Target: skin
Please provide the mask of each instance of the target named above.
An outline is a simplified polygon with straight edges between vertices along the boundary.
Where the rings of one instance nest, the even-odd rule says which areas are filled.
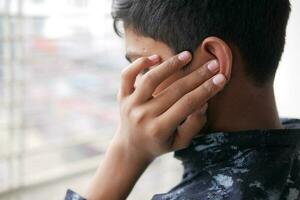
[[[121,80],[121,86],[117,97],[120,107],[120,122],[114,137],[85,195],[86,199],[93,200],[109,199],[113,200],[126,199],[138,179],[153,160],[160,155],[187,147],[196,134],[203,134],[207,131],[235,131],[266,128],[271,129],[283,128],[279,121],[273,91],[273,81],[263,87],[257,87],[243,72],[244,63],[237,49],[233,45],[227,44],[218,38],[212,37],[205,39],[195,52],[183,61],[164,43],[142,36],[127,28],[125,32],[125,39],[127,59],[132,63],[122,71]],[[151,69],[146,73],[142,73],[146,69]],[[214,71],[211,66],[218,66]]]
[[[227,77],[229,81],[224,90],[215,97],[208,101],[207,122],[205,128],[201,131],[211,132],[230,131],[232,132],[237,131],[259,129],[279,129],[283,128],[280,122],[274,95],[274,81],[270,80],[267,84],[261,87],[257,87],[255,81],[251,80],[245,73],[244,70],[245,63],[237,48],[232,44],[227,44],[231,51],[232,56],[230,64],[232,66],[221,66],[221,70]],[[165,44],[147,37],[142,36],[136,33],[131,29],[127,27],[125,34],[125,39],[127,52],[132,61],[139,57],[135,54],[150,55],[156,52],[165,60],[174,55],[173,51]],[[211,52],[206,52],[202,43],[195,52],[193,59],[186,70],[177,72],[158,87],[155,93],[158,93],[175,81],[189,74],[201,66],[206,62],[216,57],[222,59],[222,56],[218,56]],[[139,74],[137,83],[143,75]],[[230,69],[222,69],[224,68],[232,68]]]

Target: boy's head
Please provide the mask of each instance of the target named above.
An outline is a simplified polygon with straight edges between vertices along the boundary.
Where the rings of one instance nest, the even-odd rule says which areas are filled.
[[[226,86],[217,96],[209,100],[209,107],[207,111],[207,118],[206,129],[211,131],[242,130],[249,128],[248,122],[252,120],[262,123],[262,127],[267,127],[276,115],[276,108],[272,111],[274,102],[273,84],[276,71],[284,49],[285,42],[286,28],[290,12],[290,0],[158,0],[113,0],[112,11],[115,30],[120,36],[118,22],[123,22],[125,37],[127,59],[132,61],[141,56],[149,56],[157,53],[164,61],[178,53],[184,50],[189,50],[193,55],[193,60],[182,70],[175,73],[159,85],[153,95],[154,97],[177,80],[184,77],[197,69],[210,60],[215,59],[219,62],[220,70],[228,79]],[[135,87],[139,84],[142,74],[136,78]],[[261,111],[267,109],[266,114],[262,116]],[[258,123],[252,127],[259,127]],[[234,128],[231,126],[239,126]]]
[[[213,36],[222,41],[229,47],[231,52],[225,52],[228,58],[233,55],[232,61],[227,63],[233,63],[233,67],[240,67],[244,73],[247,80],[252,82],[255,86],[262,86],[273,81],[284,48],[285,40],[286,27],[290,11],[290,4],[289,0],[228,0],[224,1],[216,0],[113,0],[112,15],[114,19],[114,26],[117,33],[121,35],[117,22],[122,21],[124,25],[127,50],[139,51],[137,56],[130,56],[131,60],[140,56],[145,56],[156,53],[163,57],[167,57],[185,50],[191,51],[194,55],[200,59],[218,58],[213,51],[222,46],[210,47],[210,43],[204,47],[203,43],[206,39]],[[235,66],[237,63],[244,66]],[[203,55],[206,53],[211,55]]]

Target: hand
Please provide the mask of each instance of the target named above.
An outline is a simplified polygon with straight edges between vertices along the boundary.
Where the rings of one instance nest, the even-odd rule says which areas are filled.
[[[150,161],[159,156],[165,153],[187,147],[190,143],[193,137],[202,129],[206,122],[205,112],[207,108],[207,101],[221,90],[222,90],[226,82],[225,76],[221,74],[216,75],[219,69],[217,60],[210,61],[187,76],[175,82],[154,98],[153,95],[154,91],[163,81],[189,63],[192,57],[189,52],[184,52],[173,57],[161,64],[159,57],[155,55],[149,58],[143,57],[138,59],[122,72],[122,81],[118,96],[118,101],[120,105],[120,124],[113,140],[114,144],[121,145],[123,150],[128,154],[139,159]],[[135,88],[134,84],[137,76],[141,71],[159,63],[159,65],[151,70],[141,78],[140,84]]]
[[[185,77],[177,81],[153,98],[153,93],[157,87],[162,82],[182,67],[189,63],[191,59],[191,55],[186,53],[175,56],[160,65],[159,56],[153,56],[149,58],[142,58],[138,59],[122,72],[122,82],[118,97],[118,101],[120,105],[120,123],[113,140],[106,153],[102,162],[89,186],[85,196],[90,200],[106,199],[115,200],[126,199],[138,179],[153,159],[159,155],[186,147],[190,143],[192,139],[202,128],[206,122],[205,111],[207,107],[207,101],[221,90],[224,86],[226,81],[225,76],[220,74],[212,78],[219,71],[216,60],[206,64]],[[143,76],[136,88],[134,86],[137,75],[144,69],[155,65],[159,65]]]

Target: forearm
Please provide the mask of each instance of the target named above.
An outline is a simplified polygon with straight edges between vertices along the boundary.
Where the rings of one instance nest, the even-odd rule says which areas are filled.
[[[105,155],[104,159],[100,165],[91,183],[85,196],[89,200],[101,200],[106,199],[115,200],[126,199],[130,192],[141,175],[152,161],[147,161],[143,159],[136,157],[138,155],[131,155],[130,152],[126,151],[126,148],[116,142],[112,142],[107,151]]]

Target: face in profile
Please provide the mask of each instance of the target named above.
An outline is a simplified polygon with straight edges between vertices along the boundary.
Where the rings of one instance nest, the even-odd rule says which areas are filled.
[[[125,39],[126,53],[126,57],[131,63],[140,57],[147,57],[156,54],[160,56],[162,62],[163,62],[175,55],[172,50],[164,42],[156,41],[151,38],[142,36],[137,34],[131,29],[127,28],[125,31]],[[177,80],[185,76],[191,72],[193,68],[188,68],[185,70],[181,70],[176,72],[160,84],[154,92],[153,96],[155,96],[168,87]],[[135,87],[137,87],[141,78],[148,71],[158,66],[156,65],[146,70],[141,72],[138,76],[135,83]]]

